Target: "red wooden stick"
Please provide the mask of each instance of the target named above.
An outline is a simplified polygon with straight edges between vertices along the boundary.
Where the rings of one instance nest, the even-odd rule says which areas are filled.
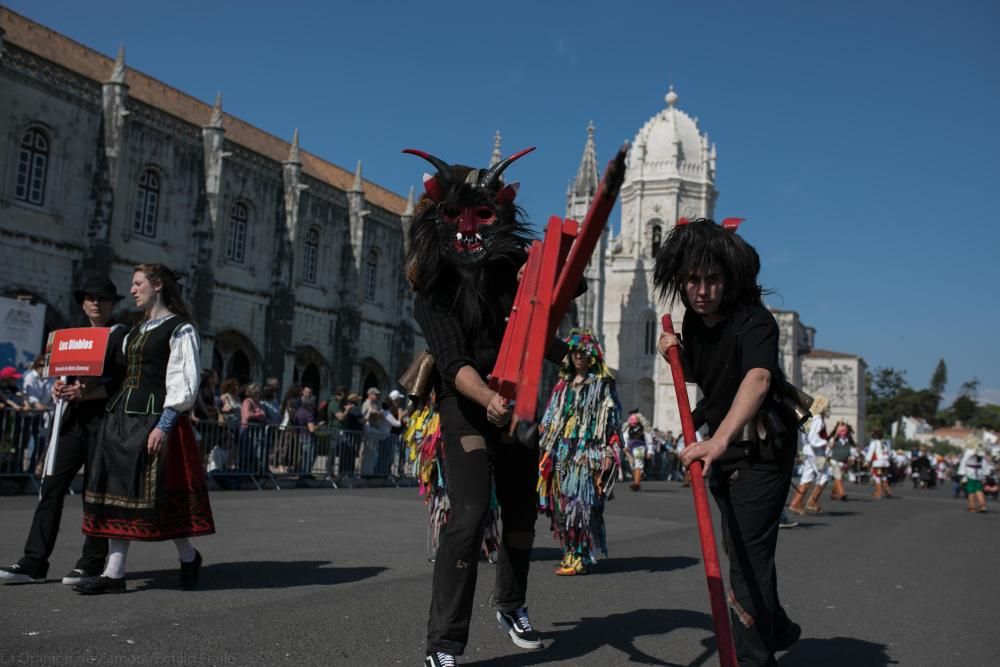
[[[736,667],[737,663],[721,571],[703,473],[703,463],[699,460],[694,460],[689,467],[701,545],[719,654],[719,662],[722,667]],[[685,446],[693,446],[697,441],[678,346],[672,346],[667,352],[681,420]],[[662,317],[662,328],[665,333],[674,334],[671,315],[665,313]]]

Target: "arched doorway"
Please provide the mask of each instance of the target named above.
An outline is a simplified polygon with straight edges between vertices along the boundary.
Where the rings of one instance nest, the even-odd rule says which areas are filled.
[[[213,356],[213,366],[222,380],[233,376],[242,384],[261,380],[261,369],[258,354],[251,340],[240,332],[229,330],[216,334]]]
[[[325,391],[329,392],[331,384],[330,380],[331,374],[329,365],[319,352],[311,346],[302,346],[296,351],[295,360],[295,366],[293,370],[293,381],[303,386],[309,386],[321,401]]]
[[[389,390],[388,375],[380,364],[370,357],[363,360],[361,372],[362,384],[361,388],[363,396],[369,388],[376,388],[383,392]]]

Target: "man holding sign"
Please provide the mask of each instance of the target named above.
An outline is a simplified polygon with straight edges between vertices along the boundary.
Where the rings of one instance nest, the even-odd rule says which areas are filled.
[[[97,376],[79,376],[72,381],[57,381],[53,391],[54,398],[68,403],[59,426],[59,435],[52,465],[47,467],[40,500],[35,512],[21,559],[16,563],[0,569],[0,583],[45,582],[49,566],[48,560],[54,548],[59,529],[64,500],[70,485],[82,466],[89,467],[108,398],[121,382],[122,370],[115,360],[115,350],[120,349],[126,331],[123,325],[114,323],[112,313],[115,303],[121,299],[110,279],[104,276],[88,279],[73,295],[91,324],[91,328],[110,329],[106,336],[69,336],[65,342],[69,352],[70,341],[90,341],[89,348],[84,342],[73,345],[74,349],[88,352],[85,357],[97,358],[96,366],[102,366]],[[76,584],[86,577],[98,574],[103,570],[108,550],[107,539],[87,536],[85,540],[82,554],[74,569],[61,580],[65,584]],[[75,375],[88,371],[63,372],[50,365],[49,375]],[[105,349],[95,349],[94,338],[106,341]]]

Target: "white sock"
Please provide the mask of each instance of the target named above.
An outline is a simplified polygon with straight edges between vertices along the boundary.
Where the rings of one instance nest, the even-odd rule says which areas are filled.
[[[177,550],[179,558],[182,563],[189,563],[194,561],[196,557],[196,551],[188,538],[180,538],[173,540]]]
[[[119,579],[124,578],[127,554],[130,544],[130,540],[120,539],[109,539],[109,553],[106,566],[103,573],[104,576],[114,579]]]

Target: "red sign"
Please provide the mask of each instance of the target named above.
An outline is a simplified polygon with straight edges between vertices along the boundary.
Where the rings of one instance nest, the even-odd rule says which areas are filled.
[[[46,350],[48,361],[43,373],[46,377],[63,376],[101,376],[103,369],[110,328],[95,327],[56,330],[50,334]]]

